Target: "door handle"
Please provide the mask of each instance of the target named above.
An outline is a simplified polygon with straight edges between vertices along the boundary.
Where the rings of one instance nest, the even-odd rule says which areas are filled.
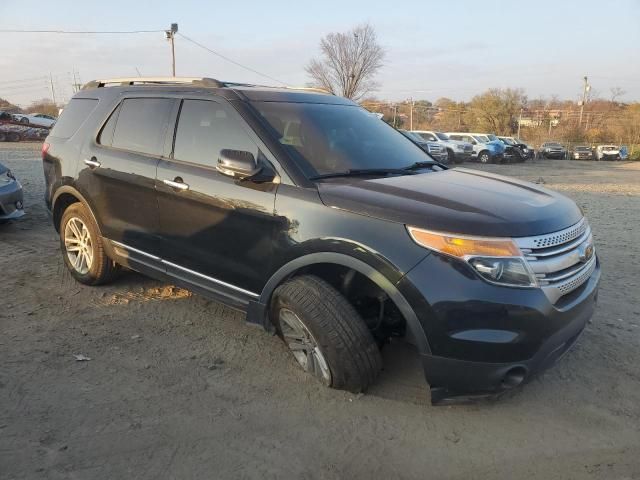
[[[96,168],[101,166],[101,162],[97,161],[96,157],[92,157],[91,159],[85,159],[84,162],[87,165],[91,168]]]
[[[189,189],[189,185],[180,181],[170,180],[165,179],[164,178],[163,183],[173,188],[184,191]]]

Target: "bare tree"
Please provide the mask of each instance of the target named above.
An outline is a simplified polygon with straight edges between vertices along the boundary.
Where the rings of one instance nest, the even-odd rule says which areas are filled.
[[[375,75],[383,65],[385,53],[383,49],[377,42],[375,30],[370,24],[363,24],[345,33],[330,33],[320,41],[321,57],[311,60],[305,69],[312,80],[311,85],[325,89],[334,94],[351,99],[358,100],[376,88]]]

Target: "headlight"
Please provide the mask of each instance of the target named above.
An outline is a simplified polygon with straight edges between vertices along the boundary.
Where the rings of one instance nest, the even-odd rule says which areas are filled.
[[[459,145],[454,145],[453,148],[454,150],[459,151],[464,151],[464,150],[463,146]]]
[[[528,149],[527,148],[523,148],[523,153],[528,153]]]
[[[509,238],[480,237],[460,236],[429,231],[413,227],[407,226],[409,233],[415,242],[424,247],[466,262],[474,269],[479,276],[488,282],[505,286],[530,287],[537,287],[537,282],[535,277],[528,267],[519,248],[513,240]]]
[[[13,180],[17,180],[16,179],[12,172],[10,171],[12,170],[8,170],[6,171],[6,175],[9,179]]]

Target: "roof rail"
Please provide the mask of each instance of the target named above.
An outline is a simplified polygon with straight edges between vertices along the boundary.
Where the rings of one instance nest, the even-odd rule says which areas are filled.
[[[203,77],[125,77],[121,78],[116,78],[96,80],[87,83],[81,88],[84,90],[89,89],[100,88],[108,86],[121,86],[144,85],[190,85],[208,87],[219,88],[224,87],[224,84],[216,79]]]

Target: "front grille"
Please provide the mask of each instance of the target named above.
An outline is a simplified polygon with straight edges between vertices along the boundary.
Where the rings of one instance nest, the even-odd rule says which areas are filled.
[[[597,261],[591,231],[587,221],[583,218],[580,222],[564,230],[550,234],[532,237],[523,237],[515,239],[543,291],[550,301],[555,304],[561,297],[570,293],[586,282],[596,268]]]

